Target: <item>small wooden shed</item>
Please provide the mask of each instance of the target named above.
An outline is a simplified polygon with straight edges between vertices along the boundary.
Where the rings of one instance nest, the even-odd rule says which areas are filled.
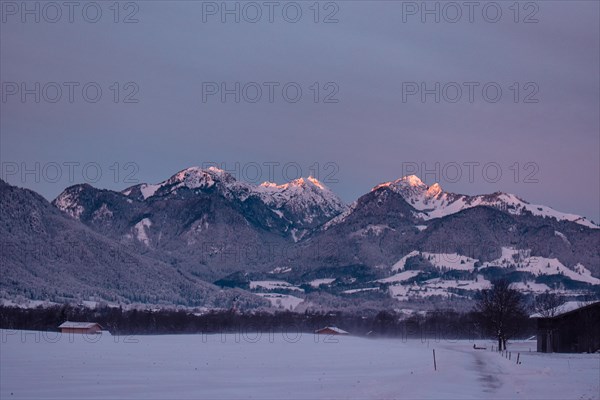
[[[61,333],[91,334],[97,334],[101,332],[102,328],[100,324],[93,322],[75,322],[67,321],[57,327],[61,329]]]
[[[322,328],[315,331],[315,334],[338,335],[346,335],[350,334],[348,332],[334,326],[328,326],[323,328]]]

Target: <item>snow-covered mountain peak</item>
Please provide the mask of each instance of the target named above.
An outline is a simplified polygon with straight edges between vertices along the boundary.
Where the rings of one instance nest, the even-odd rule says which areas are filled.
[[[258,186],[254,187],[253,191],[260,196],[264,203],[297,226],[308,226],[312,227],[324,222],[345,211],[347,207],[343,201],[332,191],[322,183],[312,176],[307,178],[299,178],[287,183],[279,185],[271,182],[265,182]],[[299,239],[299,235],[294,234],[295,239]]]
[[[62,192],[53,202],[56,207],[67,214],[76,219],[79,219],[84,210],[83,206],[80,203],[80,195],[85,188],[90,186],[87,184],[80,185],[76,185],[69,187]]]
[[[191,167],[180,171],[165,181],[158,184],[157,190],[152,195],[162,188],[168,188],[168,192],[172,192],[179,188],[184,187],[191,189],[206,189],[214,186],[215,182],[214,176],[210,172],[197,167]]]
[[[345,208],[344,203],[325,185],[313,177],[303,178],[302,177],[284,184],[278,184],[271,182],[265,182],[260,185],[255,187],[253,191],[262,195],[272,197],[277,203],[286,202],[303,199],[308,202],[313,203],[325,202],[335,204],[335,208]]]
[[[293,186],[298,186],[303,188],[307,188],[313,190],[317,190],[315,189],[326,191],[331,191],[317,179],[311,176],[307,178],[301,177],[289,183]]]
[[[183,169],[166,180],[155,184],[144,183],[125,189],[121,193],[127,196],[140,197],[143,201],[158,194],[162,195],[174,192],[179,188],[183,187],[194,190],[198,189],[202,190],[211,188],[218,184],[225,188],[224,192],[240,189],[244,191],[247,185],[241,182],[237,182],[233,176],[227,172],[216,167],[210,167],[205,169],[195,166]]]
[[[426,186],[418,176],[414,175],[410,175],[403,177],[395,181],[396,185],[407,185],[411,187],[421,187]]]
[[[324,186],[319,180],[311,176],[307,177],[309,178],[305,178],[301,177],[292,181],[285,185],[313,188],[317,188],[323,190],[330,190]]]
[[[301,190],[310,189],[311,187],[310,185],[305,178],[301,177],[279,186],[282,189],[290,189]]]
[[[348,210],[348,206],[332,191],[315,177],[302,177],[283,184],[268,182],[256,185],[236,180],[234,176],[224,170],[214,167],[204,169],[199,167],[189,167],[178,172],[163,182],[156,184],[140,184],[124,190],[122,194],[138,201],[144,201],[154,196],[165,196],[178,193],[179,189],[189,189],[199,194],[215,193],[233,201],[249,204],[248,199],[258,200],[280,218],[289,222],[295,229],[301,227],[315,227]],[[372,189],[373,192],[384,188],[398,194],[414,209],[413,214],[417,219],[428,220],[444,217],[472,207],[483,206],[493,207],[513,215],[531,214],[535,216],[551,218],[561,221],[571,221],[596,230],[600,227],[580,215],[561,213],[547,206],[531,204],[515,195],[501,192],[479,195],[468,195],[445,192],[438,183],[429,186],[414,174],[396,180],[380,184]],[[70,187],[54,201],[58,208],[77,218],[83,211],[78,187]]]
[[[122,192],[125,196],[133,195],[138,196],[140,191],[144,200],[157,194],[165,194],[170,193],[182,187],[195,190],[202,190],[215,188],[224,196],[230,198],[236,198],[243,201],[251,196],[256,196],[269,205],[276,205],[280,207],[288,203],[305,203],[315,207],[321,204],[328,210],[335,210],[334,214],[345,209],[345,204],[327,187],[317,179],[311,176],[307,178],[302,177],[283,184],[279,184],[272,182],[264,182],[258,185],[254,185],[236,180],[234,176],[223,170],[216,167],[202,168],[194,166],[181,170],[166,180],[157,184],[141,184],[127,189]]]
[[[426,193],[427,197],[435,197],[440,195],[443,191],[441,187],[438,183],[435,183],[427,189]]]
[[[265,181],[259,185],[259,187],[266,188],[277,188],[282,185],[278,185],[278,184],[273,182]]]
[[[415,175],[409,175],[391,182],[387,182],[374,187],[372,191],[385,187],[399,194],[414,208],[418,211],[417,216],[424,220],[439,218],[459,212],[465,209],[480,206],[490,206],[512,214],[519,215],[526,211],[538,216],[552,218],[574,222],[597,230],[599,227],[583,217],[578,215],[559,212],[549,207],[530,203],[513,194],[498,192],[492,194],[476,195],[467,195],[444,192],[438,183],[428,186]]]
[[[320,189],[325,190],[326,188],[319,180],[311,176],[310,175],[307,179],[308,181]]]
[[[374,191],[384,187],[398,193],[408,202],[413,205],[417,202],[422,202],[427,200],[428,198],[437,196],[441,191],[441,187],[437,184],[433,185],[431,188],[424,183],[420,178],[415,175],[409,175],[396,180],[378,185],[371,190]]]
[[[212,166],[206,169],[203,169],[199,167],[190,167],[180,171],[162,184],[167,185],[171,185],[184,186],[191,189],[204,188],[210,188],[217,182],[233,182],[236,180],[230,174],[221,169]]]
[[[258,192],[273,192],[292,191],[296,191],[300,192],[308,190],[315,191],[320,191],[327,192],[333,194],[333,192],[316,178],[310,176],[306,178],[301,177],[284,184],[279,184],[271,182],[263,182],[256,188]]]
[[[418,176],[414,175],[408,175],[393,181],[385,182],[378,185],[371,190],[374,191],[380,188],[385,187],[391,188],[398,192],[400,191],[409,192],[419,193],[425,191],[428,187]]]
[[[198,193],[207,192],[218,194],[232,201],[250,204],[249,199],[258,200],[266,206],[276,215],[295,229],[294,237],[303,235],[301,230],[314,227],[324,222],[346,210],[346,205],[337,195],[317,179],[311,176],[307,178],[302,177],[283,184],[279,184],[272,182],[264,182],[258,185],[236,180],[234,176],[224,170],[214,167],[204,169],[199,167],[189,167],[178,172],[165,181],[154,185],[146,184],[137,185],[127,189],[122,192],[125,196],[145,200],[153,196],[165,196],[177,193],[180,188],[186,188]]]

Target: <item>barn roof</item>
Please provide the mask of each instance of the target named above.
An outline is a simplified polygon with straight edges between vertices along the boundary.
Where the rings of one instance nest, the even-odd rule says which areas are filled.
[[[325,330],[330,330],[335,332],[339,334],[348,334],[348,332],[336,327],[328,326],[317,330],[317,332]]]
[[[550,310],[545,314],[553,316],[551,317],[547,317],[540,313],[535,313],[530,316],[530,318],[547,318],[551,318],[566,314],[577,310],[600,302],[594,301],[584,302],[572,301],[568,301],[559,306],[556,307]]]
[[[95,326],[97,326],[101,327],[100,324],[93,322],[75,322],[67,321],[60,325],[59,324],[59,328],[75,328],[84,329],[91,328]]]

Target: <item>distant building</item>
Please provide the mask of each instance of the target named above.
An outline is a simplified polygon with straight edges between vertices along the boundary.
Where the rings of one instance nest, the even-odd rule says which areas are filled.
[[[592,353],[600,350],[600,302],[582,303],[571,301],[542,314],[536,313],[530,317],[537,319],[537,351],[548,353],[556,352],[567,353]]]
[[[58,327],[61,331],[61,333],[66,333],[89,334],[96,334],[101,332],[102,328],[100,324],[93,322],[74,322],[66,321]]]
[[[348,335],[349,333],[343,330],[333,326],[329,326],[316,330],[315,333],[316,334],[339,335]]]

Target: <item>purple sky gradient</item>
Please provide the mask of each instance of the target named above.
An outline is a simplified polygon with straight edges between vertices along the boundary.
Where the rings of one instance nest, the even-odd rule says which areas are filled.
[[[292,162],[300,166],[304,177],[315,170],[315,162],[319,163],[317,176],[349,203],[379,183],[401,177],[409,166],[419,165],[418,173],[429,185],[439,180],[444,190],[470,194],[504,191],[514,193],[529,201],[600,220],[600,30],[600,4],[596,1],[538,1],[537,23],[515,23],[509,2],[500,2],[504,14],[499,23],[489,23],[476,11],[473,24],[464,19],[456,23],[421,23],[417,15],[402,21],[402,2],[338,2],[337,24],[314,23],[308,8],[313,2],[301,2],[304,17],[297,24],[287,23],[276,13],[274,22],[221,23],[216,16],[203,23],[202,2],[141,1],[134,24],[113,23],[109,2],[103,2],[103,18],[96,24],[86,23],[77,13],[75,22],[23,23],[9,14],[0,26],[1,83],[98,82],[104,93],[98,104],[86,103],[78,91],[72,104],[64,98],[57,103],[25,101],[14,95],[0,102],[0,158],[3,164],[2,177],[14,184],[30,188],[51,199],[69,185],[85,181],[80,166],[93,161],[102,168],[102,177],[92,185],[119,190],[133,184],[124,181],[129,171],[140,182],[160,182],[184,167],[216,161],[233,170],[236,162],[247,169],[241,178],[253,178],[252,162],[264,166],[259,180],[269,180],[267,162],[279,162],[274,179],[283,182],[282,165]],[[274,103],[202,101],[202,82],[298,82],[304,91],[300,102],[291,105],[277,94]],[[419,101],[416,95],[402,102],[402,82],[482,82],[497,82],[504,91],[499,103],[487,103],[478,90],[474,101],[447,102]],[[50,163],[79,162],[72,182],[64,166],[60,179],[6,173],[14,164],[33,169],[38,162],[54,178]],[[137,104],[113,103],[110,86],[114,82],[138,84]],[[334,82],[339,88],[338,103],[313,103],[310,85]],[[528,93],[522,86],[533,81],[539,89],[538,103],[514,102],[509,86],[518,81],[522,97]],[[482,166],[495,162],[503,171],[497,183],[483,177]],[[438,162],[447,174],[423,174],[422,163],[431,171]],[[478,162],[472,182],[468,180],[468,162]],[[462,165],[462,178],[455,179],[455,164]],[[121,174],[115,179],[113,165],[118,161]],[[135,163],[139,170],[123,169],[127,162]],[[524,182],[529,172],[537,182]],[[521,172],[515,180],[515,162]],[[292,167],[287,176],[296,177]]]

